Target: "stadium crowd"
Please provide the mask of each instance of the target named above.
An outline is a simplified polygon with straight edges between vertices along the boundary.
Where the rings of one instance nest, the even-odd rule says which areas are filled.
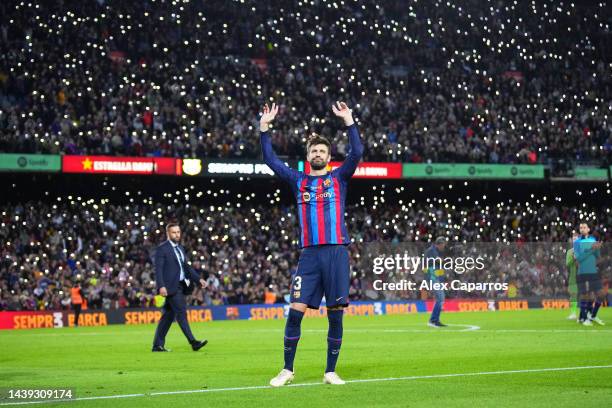
[[[565,2],[551,1],[509,2],[468,0],[457,3],[444,1],[312,0],[281,2],[255,0],[190,2],[175,0],[82,0],[46,1],[0,1],[0,93],[0,152],[255,158],[260,158],[256,125],[258,111],[264,102],[273,100],[281,104],[281,114],[275,125],[275,144],[280,154],[293,158],[303,156],[304,139],[313,131],[334,138],[334,155],[342,157],[348,148],[341,128],[330,117],[330,105],[337,99],[346,100],[354,110],[366,143],[365,160],[419,162],[547,163],[558,158],[575,162],[610,163],[612,155],[612,72],[610,22],[605,2]]]
[[[256,194],[235,193],[223,189],[200,194],[190,191],[172,202],[147,198],[126,202],[111,202],[107,199],[89,199],[73,196],[1,205],[0,213],[0,310],[64,309],[70,306],[69,288],[78,281],[82,286],[89,308],[154,307],[155,288],[152,256],[154,248],[165,239],[164,223],[175,219],[183,228],[183,242],[195,270],[207,277],[209,288],[196,290],[190,301],[195,305],[262,303],[267,300],[286,302],[292,273],[297,266],[299,229],[293,208],[277,202],[280,190],[270,199],[277,205],[263,204],[267,199],[257,199]],[[349,246],[352,259],[351,300],[391,297],[391,293],[375,293],[371,285],[374,275],[360,263],[372,243],[432,242],[435,237],[444,236],[451,242],[514,243],[484,271],[462,275],[462,280],[468,282],[505,282],[512,285],[512,292],[473,292],[474,297],[502,297],[567,296],[567,273],[564,263],[570,235],[580,220],[589,220],[598,239],[609,242],[612,237],[612,213],[609,208],[552,204],[552,198],[536,197],[526,202],[498,201],[470,198],[453,202],[445,198],[420,200],[407,199],[401,188],[378,189],[373,194],[347,206],[347,223],[354,243]],[[531,255],[516,259],[511,256],[522,244],[532,246]],[[226,205],[205,204],[205,197],[216,194],[228,201]],[[603,275],[608,276],[612,260],[601,262]],[[423,295],[412,292],[398,295],[407,298]]]

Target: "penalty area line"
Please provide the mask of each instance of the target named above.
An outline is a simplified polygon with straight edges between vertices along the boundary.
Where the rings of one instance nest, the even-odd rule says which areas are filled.
[[[393,377],[347,380],[347,384],[379,382],[406,381],[415,380],[428,379],[498,375],[553,372],[601,369],[612,369],[612,364],[610,365],[588,366],[562,367],[510,370],[460,373],[438,374],[414,376]],[[0,406],[9,406],[39,404],[63,402],[70,402],[95,400],[129,398],[187,394],[221,392],[242,391],[269,389],[275,388],[268,385],[263,385],[259,386],[250,386],[206,389],[176,391],[115,395],[86,397],[70,399],[47,400],[41,401],[28,401],[0,403]],[[285,387],[297,387],[320,386],[325,385],[321,382],[314,383],[303,383],[291,384]]]

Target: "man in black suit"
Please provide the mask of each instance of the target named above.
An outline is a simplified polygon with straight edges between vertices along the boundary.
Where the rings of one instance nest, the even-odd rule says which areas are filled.
[[[202,287],[206,287],[206,280],[201,278],[197,272],[187,263],[184,248],[180,245],[181,231],[179,225],[175,223],[168,223],[166,227],[167,240],[157,247],[154,260],[156,284],[160,294],[165,297],[165,303],[163,307],[162,316],[158,324],[155,334],[152,351],[157,352],[170,351],[164,347],[165,337],[172,323],[176,319],[182,331],[191,345],[193,350],[197,351],[207,344],[207,340],[197,341],[191,331],[187,318],[187,309],[185,296],[192,293],[195,285],[199,281]]]

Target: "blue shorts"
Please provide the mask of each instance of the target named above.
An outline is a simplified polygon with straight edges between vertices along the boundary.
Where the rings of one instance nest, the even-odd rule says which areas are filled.
[[[291,302],[302,303],[313,309],[318,309],[321,303],[324,294],[327,307],[341,306],[348,307],[349,299],[350,272],[348,251],[345,245],[321,245],[304,248],[300,255],[297,270],[292,280],[291,293]]]
[[[579,295],[587,295],[591,293],[595,293],[600,292],[603,288],[602,280],[597,272],[592,274],[578,274],[576,278],[577,282],[578,290]]]

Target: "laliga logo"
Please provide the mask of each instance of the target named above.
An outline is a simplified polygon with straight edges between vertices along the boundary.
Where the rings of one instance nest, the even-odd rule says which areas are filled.
[[[195,175],[199,174],[202,170],[202,164],[200,159],[183,159],[183,172],[188,175]]]

